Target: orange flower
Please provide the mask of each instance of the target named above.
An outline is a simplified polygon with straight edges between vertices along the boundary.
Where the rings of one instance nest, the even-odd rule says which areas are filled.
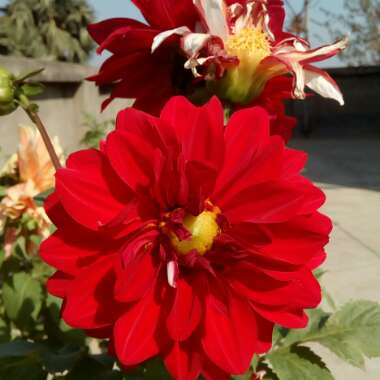
[[[5,236],[5,253],[7,258],[11,254],[14,243],[17,237],[14,227],[6,228],[6,220],[8,219],[14,222],[25,215],[36,221],[37,227],[37,234],[47,238],[49,231],[50,222],[43,208],[38,206],[34,199],[35,196],[54,187],[54,176],[55,170],[39,133],[34,128],[26,126],[20,126],[19,130],[20,138],[18,153],[10,158],[2,172],[3,174],[10,173],[18,174],[19,179],[19,183],[8,188],[5,196],[0,203],[0,218]],[[62,156],[62,151],[56,139],[55,144],[57,152]]]

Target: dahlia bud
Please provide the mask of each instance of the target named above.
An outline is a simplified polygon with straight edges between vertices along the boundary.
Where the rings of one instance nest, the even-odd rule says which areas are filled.
[[[11,113],[16,110],[18,106],[15,100],[15,96],[16,88],[14,82],[14,76],[8,71],[0,66],[0,116],[6,115]]]

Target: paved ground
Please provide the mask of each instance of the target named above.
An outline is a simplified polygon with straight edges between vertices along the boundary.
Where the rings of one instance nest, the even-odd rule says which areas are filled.
[[[313,139],[297,139],[291,144],[295,147],[307,151],[310,155],[308,167],[305,174],[320,184],[327,194],[327,202],[323,210],[333,219],[334,227],[331,242],[328,248],[328,260],[325,267],[328,271],[323,280],[325,286],[332,294],[338,305],[350,300],[360,298],[380,302],[380,138],[368,139]],[[319,350],[326,361],[332,368],[337,380],[380,380],[380,359],[368,361],[367,371],[363,372],[338,360],[326,350]]]

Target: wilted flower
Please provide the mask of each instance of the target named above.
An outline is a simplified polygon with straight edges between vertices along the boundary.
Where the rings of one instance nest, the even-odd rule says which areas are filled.
[[[212,79],[222,78],[221,82],[216,85],[221,96],[235,103],[247,104],[260,95],[269,79],[289,73],[294,77],[293,94],[294,98],[305,99],[304,87],[308,87],[325,97],[332,98],[343,104],[343,97],[334,80],[325,72],[310,63],[322,61],[335,55],[347,46],[347,39],[315,49],[311,49],[307,41],[283,31],[283,26],[285,14],[282,0],[193,0],[201,16],[201,21],[198,30],[191,30],[185,26],[163,32],[155,37],[152,47],[153,51],[159,47],[165,40],[174,35],[181,35],[181,47],[188,58],[185,67],[192,70],[195,76],[202,76]],[[236,63],[231,68],[231,63],[235,59]]]
[[[105,102],[104,107],[115,97],[136,98],[135,108],[157,112],[172,94],[182,94],[197,102],[203,102],[209,98],[210,94],[217,93],[221,98],[234,103],[247,105],[259,97],[269,79],[291,73],[294,79],[290,88],[293,98],[305,98],[305,85],[325,97],[332,98],[343,104],[343,98],[334,80],[325,72],[311,64],[334,56],[347,45],[346,39],[315,49],[310,49],[308,42],[283,31],[285,14],[282,0],[180,0],[133,0],[148,21],[149,26],[131,19],[112,19],[91,26],[89,30],[93,38],[100,44],[98,52],[108,49],[113,55],[102,66],[98,75],[91,78],[99,85],[114,83],[114,88],[110,98]]]
[[[303,309],[318,306],[321,296],[320,288],[311,271],[325,259],[324,249],[331,227],[330,220],[316,211],[325,200],[322,192],[299,174],[304,166],[306,157],[304,153],[285,148],[281,138],[269,136],[268,114],[261,108],[250,108],[234,113],[225,130],[221,103],[215,98],[201,108],[195,107],[183,97],[171,99],[158,119],[135,109],[124,110],[118,115],[116,128],[101,145],[101,150],[86,150],[71,154],[65,167],[56,173],[56,190],[47,201],[46,210],[58,229],[41,247],[41,257],[59,271],[48,282],[48,290],[63,300],[62,318],[71,326],[84,329],[92,336],[110,338],[110,348],[126,367],[137,365],[154,356],[160,355],[174,378],[194,380],[201,374],[207,379],[228,379],[230,374],[244,373],[249,367],[253,354],[266,352],[271,346],[273,325],[277,323],[288,328],[304,327],[308,321]]]
[[[18,227],[17,222],[21,217],[30,219],[35,225],[35,233],[44,237],[47,237],[49,233],[49,228],[51,224],[43,208],[38,206],[34,199],[35,196],[54,187],[54,175],[55,171],[41,137],[37,130],[31,127],[23,126],[19,127],[20,139],[18,154],[11,157],[1,172],[2,176],[9,175],[16,179],[16,183],[6,189],[5,195],[0,202],[0,217],[3,221],[4,225],[6,256],[10,255],[12,250],[13,244],[17,238]],[[55,140],[55,146],[58,152],[62,153],[57,140]],[[6,220],[8,220],[12,226],[6,227]]]

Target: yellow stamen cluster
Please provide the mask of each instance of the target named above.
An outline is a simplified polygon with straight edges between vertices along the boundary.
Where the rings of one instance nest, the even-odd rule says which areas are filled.
[[[187,254],[193,250],[197,250],[199,254],[203,255],[210,250],[216,237],[220,232],[220,228],[217,222],[217,217],[220,211],[216,208],[212,211],[205,211],[197,216],[189,215],[185,216],[183,224],[192,236],[189,240],[179,240],[177,236],[173,233],[170,233],[170,239],[173,246],[179,254]]]
[[[239,58],[239,65],[229,70],[222,82],[221,91],[221,96],[235,103],[243,104],[248,103],[254,98],[260,94],[266,82],[266,78],[261,76],[258,69],[260,64],[263,59],[271,55],[271,45],[267,35],[261,28],[255,27],[251,28],[244,28],[239,33],[230,36],[226,42],[225,47],[228,54]]]
[[[266,34],[261,29],[257,28],[243,28],[238,34],[230,36],[227,41],[226,45],[226,49],[229,54],[238,56],[239,58],[242,57],[249,56],[252,60],[261,62],[260,61],[271,53],[270,43]]]

